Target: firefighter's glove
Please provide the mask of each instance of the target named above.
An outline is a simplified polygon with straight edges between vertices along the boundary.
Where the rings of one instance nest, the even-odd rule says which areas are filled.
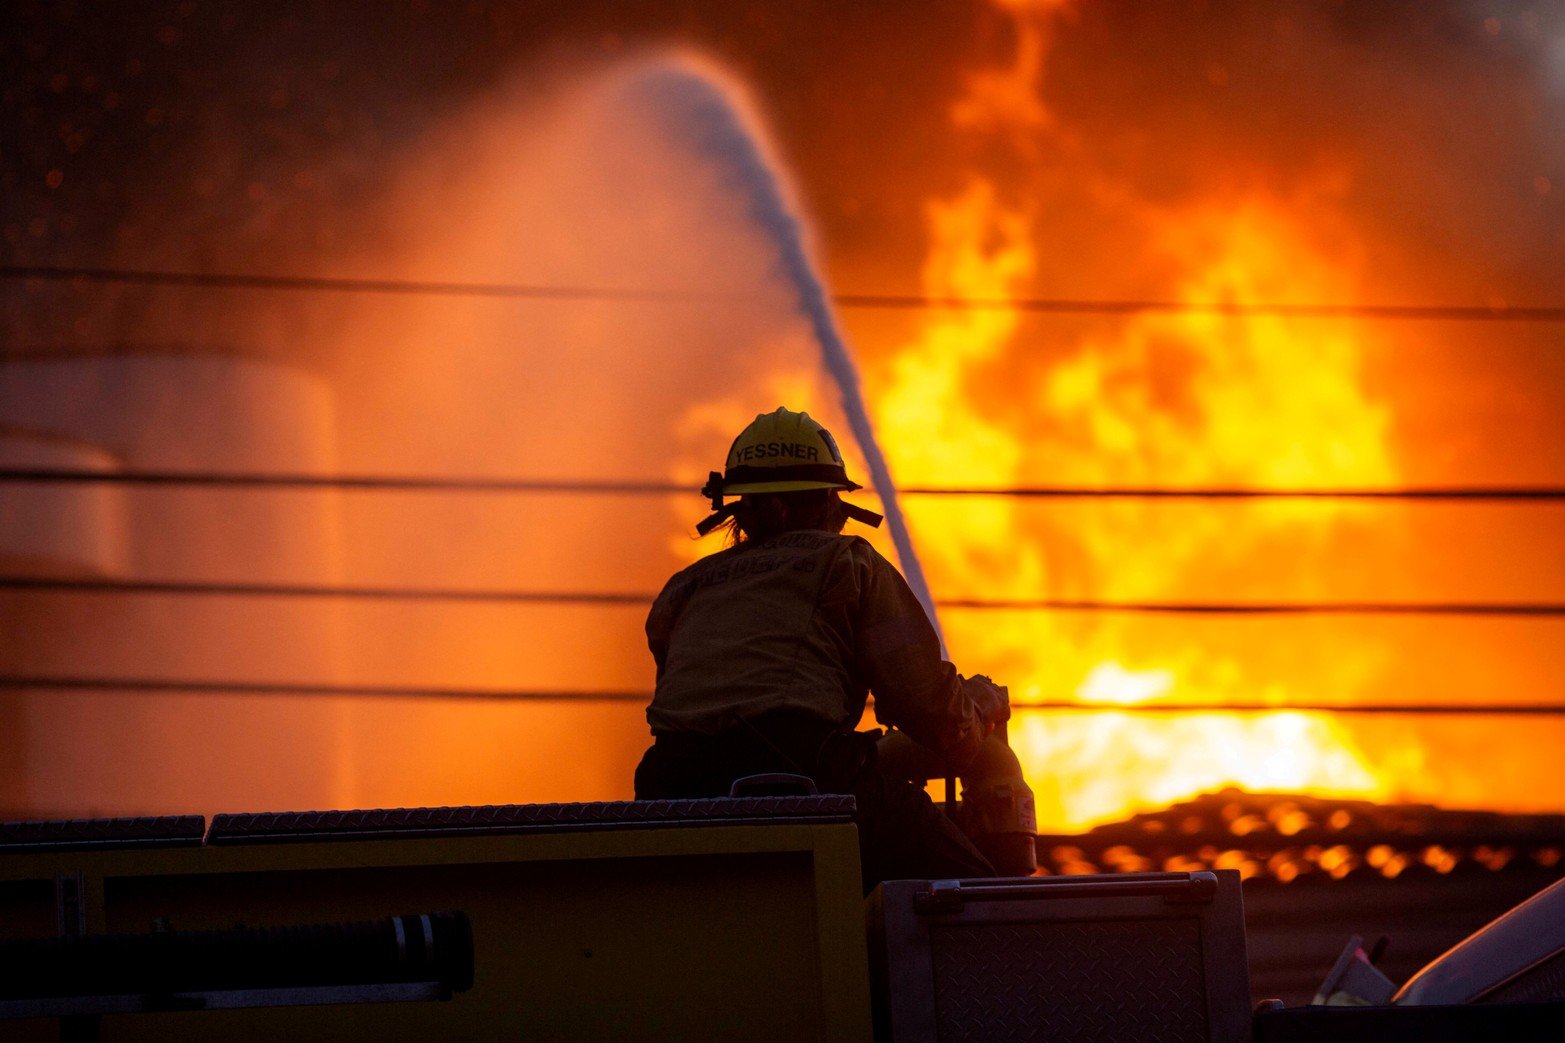
[[[975,675],[962,681],[964,691],[972,701],[986,727],[990,729],[1010,719],[1011,713],[1007,686],[997,685],[986,675]]]

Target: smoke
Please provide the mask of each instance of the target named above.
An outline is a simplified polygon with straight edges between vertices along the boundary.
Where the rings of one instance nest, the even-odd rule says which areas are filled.
[[[685,485],[687,496],[211,492],[128,504],[143,546],[134,558],[170,579],[651,596],[672,571],[713,548],[689,537],[706,504],[695,492],[744,422],[780,403],[807,410],[844,434],[867,430],[851,366],[794,223],[721,74],[667,52],[577,74],[546,89],[526,73],[478,94],[406,146],[399,164],[358,208],[365,222],[351,241],[314,262],[328,272],[407,280],[520,284],[585,291],[535,299],[321,293],[302,297],[159,290],[118,318],[136,345],[169,344],[167,394],[181,403],[180,361],[194,347],[306,372],[328,389],[332,428],[310,435],[307,471]],[[247,806],[256,803],[380,805],[623,798],[647,731],[634,704],[591,701],[592,693],[650,693],[652,666],[640,628],[645,604],[238,600],[169,602],[157,613],[93,618],[80,645],[39,642],[28,665],[47,675],[81,654],[126,674],[423,688],[563,693],[565,699],[522,702],[308,699],[332,724],[276,758],[276,775],[196,769],[180,749],[229,750],[228,761],[246,764],[285,728],[273,714],[265,734],[243,734],[244,703],[132,696],[84,729],[40,733],[39,744],[93,752],[67,797],[113,812]],[[291,417],[252,417],[246,449],[163,425],[139,431],[125,465],[150,467],[194,434],[181,465],[270,471],[264,446],[291,444]],[[147,722],[148,740],[137,750],[102,752],[128,716]],[[292,639],[273,646],[269,635],[314,634],[332,650],[328,671]],[[844,439],[851,469],[876,451]],[[318,544],[326,563],[279,551]],[[323,539],[311,513],[326,503],[332,523]],[[878,487],[890,488],[884,464],[870,464]]]
[[[837,387],[800,307],[798,279],[810,277],[797,236],[780,249],[775,229],[757,220],[755,182],[736,178],[732,154],[760,156],[759,146],[745,141],[729,85],[685,56],[663,53],[584,76],[541,98],[527,80],[498,88],[446,122],[403,171],[386,207],[389,250],[376,263],[408,278],[607,288],[669,297],[484,302],[414,299],[356,310],[331,348],[343,416],[341,456],[355,470],[684,484],[690,495],[661,500],[579,495],[348,503],[348,576],[401,584],[446,583],[562,591],[655,592],[673,570],[713,548],[687,535],[706,507],[695,492],[741,426],[778,403],[809,411],[840,432],[851,393]],[[641,634],[642,610],[543,606],[489,610],[403,610],[349,615],[347,647],[360,650],[355,676],[432,683],[574,691],[651,691],[651,661]],[[631,706],[591,714],[564,704],[512,709],[507,726],[466,727],[449,708],[401,707],[394,724],[366,719],[366,726],[403,736],[443,734],[449,754],[398,780],[394,763],[366,766],[367,787],[427,801],[447,792],[534,799],[622,796],[647,731]],[[843,447],[856,469],[868,450],[848,439]],[[715,123],[724,133],[721,153],[702,138]],[[549,757],[569,735],[569,758]]]

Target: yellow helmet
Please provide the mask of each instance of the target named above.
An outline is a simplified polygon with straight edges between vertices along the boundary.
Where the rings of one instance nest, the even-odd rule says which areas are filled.
[[[807,414],[780,407],[771,413],[757,415],[732,443],[723,473],[712,471],[701,493],[711,500],[714,513],[696,527],[703,535],[728,517],[733,508],[724,506],[724,497],[764,493],[778,493],[822,489],[856,490],[863,487],[848,478],[841,452],[830,432]],[[849,516],[877,527],[882,518],[873,512],[846,504]]]

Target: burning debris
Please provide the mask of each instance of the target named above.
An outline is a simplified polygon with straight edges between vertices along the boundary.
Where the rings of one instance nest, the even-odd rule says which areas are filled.
[[[1038,856],[1045,871],[1059,874],[1236,869],[1244,880],[1285,884],[1366,879],[1400,879],[1529,870],[1565,875],[1565,814],[1511,815],[1488,811],[1444,810],[1428,804],[1387,804],[1295,794],[1253,793],[1228,788],[1074,835],[1039,835]]]

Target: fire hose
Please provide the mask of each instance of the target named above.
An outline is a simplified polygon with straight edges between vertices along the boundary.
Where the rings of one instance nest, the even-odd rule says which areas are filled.
[[[442,998],[471,987],[473,980],[472,930],[464,912],[445,912],[388,917],[374,921],[196,931],[160,930],[144,934],[89,935],[0,941],[0,1016],[39,1016],[29,1005],[76,998],[126,1001],[102,1006],[103,1011],[267,1005],[278,1002],[350,1002],[396,998]],[[383,995],[379,987],[421,983],[431,995]],[[302,999],[310,989],[320,997]]]
[[[1036,868],[1036,813],[1033,795],[1023,776],[1019,760],[1009,746],[1003,722],[980,743],[971,758],[957,770],[940,757],[899,731],[889,731],[878,743],[877,762],[883,771],[920,783],[939,777],[947,780],[947,808],[958,826],[1002,876],[1031,876]],[[958,777],[961,784],[961,801],[954,800]]]

